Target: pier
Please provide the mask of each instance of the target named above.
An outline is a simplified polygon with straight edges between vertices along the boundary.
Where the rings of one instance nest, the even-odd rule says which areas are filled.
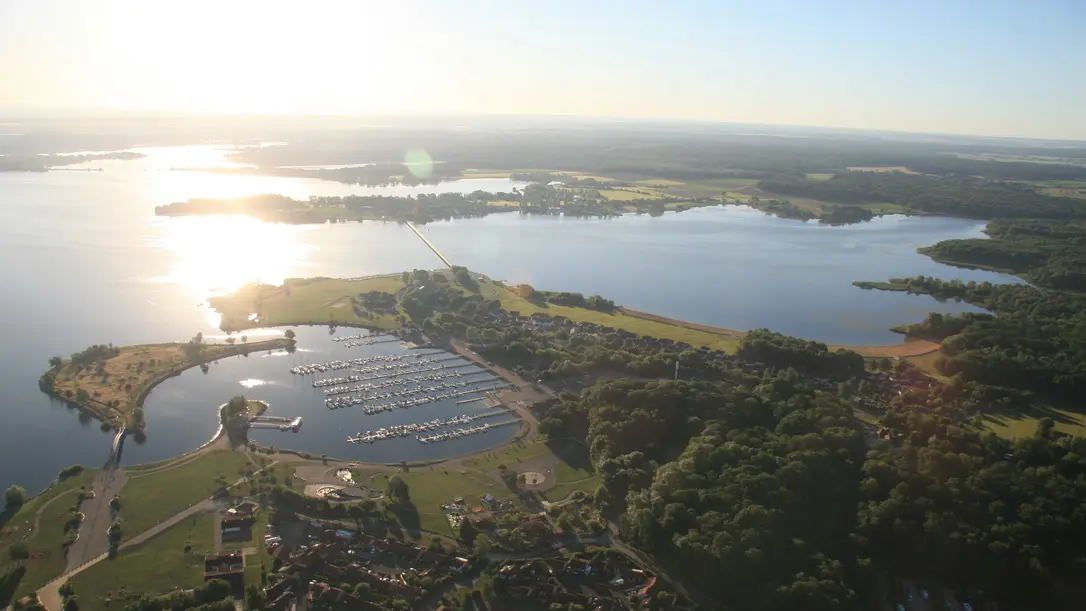
[[[412,222],[407,221],[406,224],[416,235],[421,240],[427,245],[431,250],[444,264],[450,268],[454,265],[437,249],[435,245],[428,240],[415,226]]]
[[[519,423],[519,420],[511,420],[493,424],[485,423],[471,427],[453,428],[461,425],[465,425],[480,419],[509,415],[505,410],[495,412],[471,415],[463,414],[443,419],[438,419],[426,422],[398,425],[358,434],[347,438],[348,443],[373,443],[383,440],[409,437],[414,434],[420,443],[434,443],[460,437],[484,433],[493,428]],[[419,435],[423,433],[440,429],[449,429],[432,435]]]
[[[284,431],[298,432],[303,423],[302,417],[294,417],[256,416],[249,419],[248,424],[248,428],[277,429]]]

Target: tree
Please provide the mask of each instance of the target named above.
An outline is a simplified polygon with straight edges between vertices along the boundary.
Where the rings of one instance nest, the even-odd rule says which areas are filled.
[[[4,497],[5,507],[8,509],[17,509],[23,505],[26,501],[26,493],[25,489],[17,485],[11,485],[5,490]]]
[[[48,362],[51,368],[55,370],[59,370],[63,362],[62,357],[58,356],[50,357]]]
[[[388,479],[387,489],[388,495],[395,503],[405,505],[410,504],[409,489],[408,485],[399,475],[394,475]]]
[[[78,611],[79,609],[78,596],[73,595],[66,598],[63,603],[63,611]]]
[[[267,599],[263,591],[259,586],[252,584],[247,587],[245,593],[245,600],[247,609],[251,611],[257,611],[263,609],[267,604]]]
[[[30,556],[29,549],[26,543],[20,541],[11,545],[8,550],[8,555],[12,561],[19,561],[28,559]]]
[[[87,390],[82,388],[77,388],[75,395],[76,401],[80,403],[87,403],[90,399],[90,395]]]
[[[469,545],[473,544],[476,538],[479,534],[472,521],[466,517],[460,522],[459,533],[459,539]]]
[[[285,338],[292,341],[295,339],[296,335],[295,331],[292,329],[287,329],[284,333]]]
[[[474,543],[473,550],[475,557],[483,558],[487,556],[491,549],[491,543],[489,539],[485,534],[479,533],[476,537]]]

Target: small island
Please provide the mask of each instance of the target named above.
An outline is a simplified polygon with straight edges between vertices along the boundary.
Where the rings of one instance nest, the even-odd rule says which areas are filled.
[[[160,382],[189,368],[209,363],[222,358],[261,351],[290,348],[294,339],[287,337],[249,343],[244,335],[239,343],[231,337],[223,344],[206,343],[201,333],[187,342],[155,344],[118,347],[108,344],[95,345],[73,354],[67,359],[57,356],[50,358],[50,368],[39,378],[39,388],[53,397],[87,412],[111,428],[127,427],[138,431],[144,428],[143,402],[150,391]]]

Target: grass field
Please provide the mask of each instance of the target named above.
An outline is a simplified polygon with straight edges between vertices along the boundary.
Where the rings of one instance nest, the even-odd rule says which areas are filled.
[[[287,279],[282,286],[249,285],[228,296],[216,297],[209,300],[212,307],[222,315],[222,327],[230,329],[241,329],[267,325],[298,324],[306,323],[321,324],[332,322],[363,325],[386,329],[399,327],[393,316],[382,315],[371,318],[361,318],[356,315],[349,298],[370,291],[396,293],[404,286],[399,274],[354,280],[323,278],[299,279]],[[257,314],[256,319],[251,319],[251,314]]]
[[[861,204],[860,207],[870,210],[873,214],[905,214],[910,213],[910,209],[902,205],[890,203],[872,203],[868,204]]]
[[[461,468],[421,467],[406,473],[384,473],[374,476],[368,485],[383,490],[387,485],[387,478],[393,475],[398,475],[407,483],[411,500],[418,512],[420,528],[437,532],[449,536],[454,536],[440,506],[457,497],[464,497],[469,504],[478,505],[480,496],[491,494],[499,498],[510,498],[514,495],[500,482],[484,474]],[[416,527],[408,523],[401,523],[406,527]]]
[[[835,175],[831,173],[806,173],[806,178],[810,180],[817,180],[819,181],[828,180]]]
[[[638,191],[617,189],[600,189],[598,191],[601,197],[610,200],[622,201],[639,200],[643,200],[662,199],[661,195],[657,193],[645,192],[642,188]]]
[[[89,487],[98,471],[85,469],[81,474],[66,479],[26,502],[0,529],[0,572],[12,563],[8,551],[12,544],[24,540],[32,556],[26,563],[27,571],[14,595],[19,598],[35,590],[62,572],[67,562],[62,545],[66,536],[65,526],[77,501],[76,491],[83,485]],[[40,510],[41,515],[37,532],[33,531],[35,519]]]
[[[1086,415],[1068,410],[1049,407],[1037,410],[1031,410],[1032,413],[988,415],[984,417],[984,427],[1002,437],[1013,439],[1033,436],[1041,418],[1050,417],[1055,421],[1055,429],[1059,432],[1075,436],[1086,437]]]
[[[197,515],[176,525],[139,546],[123,550],[113,559],[100,562],[72,578],[72,584],[81,610],[122,609],[126,606],[116,599],[120,592],[162,594],[177,589],[192,588],[203,584],[203,556],[213,550],[214,515],[207,513]],[[188,545],[190,552],[184,551]],[[115,600],[107,602],[108,597]]]
[[[555,501],[564,498],[572,491],[579,489],[592,494],[602,479],[594,472],[586,449],[581,443],[574,440],[557,440],[555,441],[539,441],[502,448],[486,455],[466,460],[463,465],[485,472],[492,472],[502,464],[514,471],[520,472],[526,470],[547,470],[553,479],[553,484],[541,493],[546,500]]]
[[[882,172],[900,172],[908,174],[917,174],[917,172],[911,170],[905,166],[851,166],[846,169],[853,171]]]
[[[134,475],[121,492],[123,503],[120,513],[124,539],[128,539],[154,526],[163,520],[212,495],[217,487],[215,481],[220,474],[225,476],[228,482],[232,483],[240,477],[239,470],[251,466],[243,453],[231,451],[213,451],[202,455],[194,460],[175,467],[143,475]]]
[[[546,304],[538,305],[523,298],[509,290],[495,283],[482,283],[481,293],[488,299],[497,299],[506,310],[515,311],[524,316],[539,312],[554,316],[564,316],[576,322],[588,322],[622,329],[643,335],[685,342],[695,346],[707,346],[717,349],[733,351],[737,348],[739,340],[735,338],[618,313],[607,313],[594,310]]]
[[[641,180],[635,181],[635,184],[642,187],[653,188],[661,188],[680,187],[686,184],[680,181],[664,179],[650,179],[648,180]]]

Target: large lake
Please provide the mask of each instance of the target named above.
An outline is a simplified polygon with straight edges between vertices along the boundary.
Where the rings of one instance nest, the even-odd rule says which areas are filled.
[[[238,218],[157,218],[153,206],[189,198],[273,192],[292,196],[462,191],[508,191],[520,184],[501,179],[467,180],[435,186],[370,188],[311,180],[171,171],[175,168],[223,165],[223,151],[208,147],[145,149],[149,156],[141,160],[91,163],[103,172],[0,173],[0,312],[5,320],[0,360],[0,409],[5,425],[0,431],[0,487],[16,481],[35,491],[46,485],[59,469],[73,462],[99,465],[108,455],[108,438],[95,423],[45,398],[35,384],[51,355],[65,355],[95,343],[125,344],[187,339],[199,331],[213,335],[218,318],[203,305],[208,296],[250,281],[277,282],[296,276],[357,276],[439,266],[439,262],[404,225],[375,222],[317,226],[285,226]],[[914,251],[942,239],[982,236],[983,223],[959,219],[893,216],[839,228],[774,218],[743,207],[713,207],[655,217],[631,215],[610,220],[525,216],[515,212],[425,225],[423,232],[452,260],[497,279],[534,284],[537,288],[599,293],[635,309],[736,329],[766,328],[837,344],[883,344],[901,341],[888,327],[920,319],[929,311],[957,312],[972,308],[956,304],[941,304],[927,297],[859,290],[851,281],[920,274],[967,280],[1014,281],[1007,276],[940,265]],[[128,451],[126,460],[192,449],[189,442],[155,450],[160,434],[151,428],[146,445]],[[148,403],[148,420],[155,420],[160,399],[154,393]]]

